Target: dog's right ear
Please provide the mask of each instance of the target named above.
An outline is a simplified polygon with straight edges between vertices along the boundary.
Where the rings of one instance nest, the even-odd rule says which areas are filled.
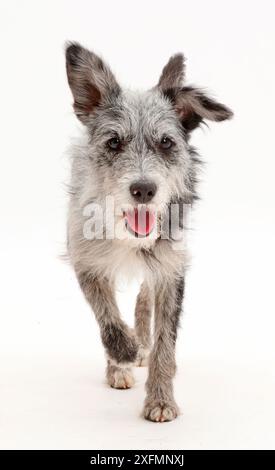
[[[109,68],[100,57],[76,43],[69,43],[66,47],[66,65],[68,81],[74,98],[74,109],[77,116],[82,123],[86,124],[90,115],[99,104],[112,93],[119,94],[120,88],[113,74]]]

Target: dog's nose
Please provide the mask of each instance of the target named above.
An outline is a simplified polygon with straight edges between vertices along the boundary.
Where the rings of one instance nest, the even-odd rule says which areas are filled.
[[[130,192],[133,197],[137,202],[141,203],[145,203],[149,202],[153,198],[156,193],[157,188],[156,184],[152,182],[142,181],[137,181],[130,186]]]

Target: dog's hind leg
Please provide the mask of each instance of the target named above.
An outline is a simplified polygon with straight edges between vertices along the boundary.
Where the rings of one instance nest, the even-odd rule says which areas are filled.
[[[76,272],[80,286],[88,302],[91,306],[94,312],[99,325],[102,341],[108,357],[107,374],[107,380],[110,385],[116,388],[129,388],[133,383],[133,378],[131,372],[131,367],[137,359],[138,345],[134,335],[121,318],[116,302],[113,286],[107,279],[97,278],[90,272],[83,271]]]
[[[150,351],[151,343],[151,320],[153,305],[153,301],[152,294],[148,285],[144,281],[141,286],[140,291],[137,297],[136,305],[135,310],[135,331],[137,338],[139,342],[139,348],[136,363],[137,366],[144,366],[148,365],[148,359]]]
[[[175,279],[173,283],[163,282],[161,286],[157,289],[155,305],[155,338],[154,345],[149,360],[149,373],[146,385],[147,394],[144,409],[144,417],[152,421],[160,422],[173,420],[178,414],[178,408],[174,400],[172,380],[175,374],[176,367],[175,358],[175,347],[178,324],[184,289],[184,278],[180,279]]]

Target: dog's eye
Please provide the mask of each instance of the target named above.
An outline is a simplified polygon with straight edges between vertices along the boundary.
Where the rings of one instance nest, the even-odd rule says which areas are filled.
[[[119,138],[118,137],[114,137],[110,139],[107,142],[108,147],[112,150],[118,150],[121,146],[121,142]]]
[[[173,145],[173,143],[171,139],[167,137],[163,137],[161,140],[160,145],[162,149],[166,150],[170,149]]]

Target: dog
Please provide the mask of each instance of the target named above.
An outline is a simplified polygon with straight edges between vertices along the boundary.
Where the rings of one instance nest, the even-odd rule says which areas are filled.
[[[78,143],[72,147],[72,169],[68,223],[68,254],[81,288],[96,317],[107,358],[106,376],[109,386],[119,389],[127,389],[134,385],[132,370],[134,365],[148,365],[148,377],[146,383],[146,397],[143,412],[145,418],[154,422],[162,422],[174,420],[179,412],[173,393],[173,378],[176,370],[175,355],[175,346],[184,293],[184,285],[187,257],[184,241],[184,220],[196,198],[197,171],[200,160],[196,151],[190,144],[190,137],[193,130],[206,120],[223,121],[232,117],[232,111],[197,88],[185,84],[185,60],[182,54],[173,55],[163,69],[158,84],[148,91],[136,92],[122,89],[108,65],[99,56],[76,43],[67,43],[66,48],[66,66],[68,81],[73,97],[74,112],[83,125],[83,134]],[[142,275],[142,281],[135,308],[135,329],[129,328],[121,317],[116,300],[117,279],[123,272],[125,276]],[[172,207],[179,207],[178,224],[171,222]],[[154,342],[151,344],[151,316],[154,311]]]

